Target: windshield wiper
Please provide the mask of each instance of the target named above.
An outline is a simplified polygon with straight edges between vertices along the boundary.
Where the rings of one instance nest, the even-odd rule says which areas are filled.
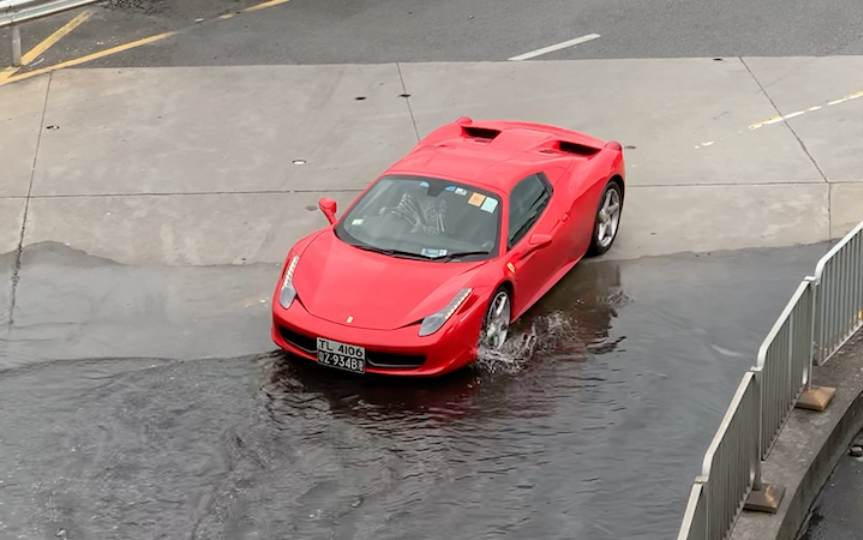
[[[450,261],[458,258],[475,255],[488,255],[491,251],[464,251],[462,252],[456,252],[443,256],[434,258],[434,260],[441,261]]]
[[[411,258],[423,260],[431,260],[435,258],[433,257],[411,252],[399,250],[379,248],[371,246],[361,245],[354,245],[354,247],[364,250],[396,257]]]

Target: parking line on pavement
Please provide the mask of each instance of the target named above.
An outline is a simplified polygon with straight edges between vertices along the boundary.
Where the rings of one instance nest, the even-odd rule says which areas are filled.
[[[22,66],[10,66],[0,71],[0,84],[5,80],[10,78],[23,67],[28,65],[63,38],[91,17],[94,11],[90,10],[86,10],[75,17],[70,21],[54,32],[22,56],[21,60]]]
[[[168,38],[198,27],[201,21],[193,26],[148,37],[123,44],[101,51],[35,70],[15,75],[20,68],[11,67],[0,70],[0,86],[9,83],[61,69],[78,65]],[[26,57],[31,61],[85,21],[92,13],[88,11],[89,14],[85,17],[81,14],[25,55],[22,59],[22,64],[28,64],[23,61]],[[292,0],[269,0],[235,12],[225,13],[213,18],[208,22],[214,22],[230,19],[241,13],[252,12],[287,3]]]
[[[93,14],[93,10],[87,10],[74,18],[69,22],[49,36],[24,55],[22,57],[22,64],[28,65],[60,40],[89,19]]]
[[[509,58],[508,61],[520,61],[530,59],[542,55],[578,45],[601,37],[599,34],[589,34],[584,36],[532,51]]]
[[[256,11],[270,7],[286,3],[292,0],[270,0],[244,9],[243,12],[252,12]]]
[[[774,124],[812,112],[823,109],[823,108],[847,102],[858,98],[863,97],[863,91],[849,94],[839,99],[829,101],[823,104],[810,107],[806,109],[797,111],[784,115],[778,115],[763,121],[752,124],[749,126],[749,130],[755,130],[765,126]]]
[[[81,64],[104,57],[161,40],[175,35],[177,33],[172,31],[152,36],[120,45],[115,47],[56,64],[48,67],[23,73],[10,78],[4,81],[0,79],[0,86],[9,82],[13,82],[57,70]]]
[[[19,68],[11,66],[0,70],[0,85],[7,79],[17,72]]]

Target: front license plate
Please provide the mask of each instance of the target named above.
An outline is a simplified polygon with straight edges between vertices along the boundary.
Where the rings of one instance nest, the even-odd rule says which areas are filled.
[[[362,347],[355,346],[321,338],[317,338],[317,353],[318,363],[331,367],[357,373],[365,373],[365,349]]]

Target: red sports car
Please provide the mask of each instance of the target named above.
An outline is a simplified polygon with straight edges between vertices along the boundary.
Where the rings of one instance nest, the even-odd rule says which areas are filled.
[[[620,143],[601,141],[583,134],[543,124],[508,121],[475,122],[468,117],[434,130],[365,189],[337,219],[335,200],[322,198],[319,205],[330,225],[299,240],[289,252],[274,294],[272,338],[279,347],[320,364],[353,372],[409,376],[438,376],[475,362],[480,347],[501,348],[512,324],[587,254],[605,254],[618,233],[625,190],[624,158]]]

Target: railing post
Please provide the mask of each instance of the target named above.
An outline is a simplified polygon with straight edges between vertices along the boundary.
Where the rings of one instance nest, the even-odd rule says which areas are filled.
[[[761,367],[753,366],[750,370],[754,376],[756,390],[759,406],[757,422],[758,428],[756,433],[758,441],[757,445],[758,451],[754,471],[754,477],[752,489],[744,504],[744,510],[764,512],[773,514],[777,512],[785,494],[786,488],[781,485],[773,483],[763,483],[762,476],[762,450],[763,438],[761,432],[763,428],[762,423],[763,396],[762,387],[762,380],[763,372]]]
[[[755,471],[755,476],[753,486],[753,491],[762,491],[762,473],[761,468],[762,458],[764,450],[763,445],[763,437],[762,433],[763,427],[763,406],[764,395],[762,389],[763,368],[756,366],[751,366],[750,371],[753,373],[757,390],[759,407],[757,423],[758,427],[758,464]]]
[[[809,317],[811,336],[809,340],[807,376],[804,388],[796,404],[797,408],[824,412],[835,395],[836,391],[835,387],[817,386],[812,384],[814,361],[814,349],[813,345],[816,341],[816,320],[819,315],[817,308],[818,296],[818,286],[815,278],[806,276],[805,280],[808,284],[809,289],[808,300],[810,302]]]
[[[17,67],[21,67],[22,63],[21,42],[21,38],[19,25],[13,23],[12,28],[12,66]]]
[[[710,538],[708,527],[709,523],[708,510],[709,512],[709,504],[707,500],[707,490],[704,488],[709,478],[702,476],[698,476],[692,486],[690,492],[689,498],[678,535],[677,540],[709,540]]]
[[[812,351],[813,365],[823,365],[822,356],[823,352],[822,339],[822,323],[821,318],[822,317],[820,279],[818,276],[808,276],[804,279],[811,282],[813,289],[813,318]]]

